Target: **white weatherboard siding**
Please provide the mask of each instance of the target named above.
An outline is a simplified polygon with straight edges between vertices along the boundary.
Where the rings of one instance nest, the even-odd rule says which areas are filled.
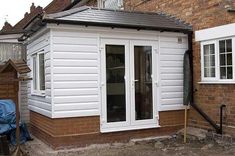
[[[52,92],[53,96],[53,118],[89,116],[101,115],[100,108],[102,101],[100,100],[101,93],[99,81],[100,79],[100,56],[99,52],[100,40],[102,38],[113,38],[111,39],[120,38],[134,40],[142,38],[149,38],[149,40],[159,40],[159,51],[160,57],[158,58],[159,74],[159,91],[156,96],[158,99],[157,107],[158,111],[178,110],[183,108],[183,56],[188,47],[187,39],[187,35],[176,33],[164,33],[152,32],[142,33],[131,30],[126,31],[118,29],[118,31],[114,29],[114,30],[99,28],[78,28],[71,26],[64,27],[61,25],[57,26],[51,28],[52,36],[52,50],[53,54],[52,56],[53,68],[52,70],[53,88]],[[182,38],[182,43],[180,43]]]
[[[31,95],[31,84],[28,85],[29,99],[29,108],[32,110],[44,115],[54,118],[79,117],[84,116],[92,116],[101,115],[101,111],[100,108],[102,104],[101,97],[100,80],[101,76],[100,71],[100,40],[104,38],[107,39],[113,39],[140,40],[158,41],[158,47],[159,58],[157,58],[158,74],[158,91],[155,96],[157,99],[157,111],[165,111],[183,109],[183,55],[188,48],[187,35],[178,33],[161,33],[153,31],[139,31],[127,29],[114,29],[91,27],[85,27],[62,25],[49,25],[50,32],[46,33],[39,38],[36,39],[28,45],[28,64],[30,64],[30,55],[42,49],[44,49],[46,53],[45,57],[46,75],[46,93],[45,97],[35,95]]]
[[[187,37],[183,37],[182,39],[182,43],[178,43],[178,38],[177,36],[167,37],[162,37],[164,36],[160,37],[160,63],[159,61],[160,69],[160,98],[161,96],[160,105],[159,104],[160,108],[161,111],[182,109],[183,107],[183,57],[185,52],[188,48],[188,44]]]
[[[51,94],[51,68],[50,45],[51,47],[50,42],[50,32],[46,32],[48,33],[45,33],[38,38],[34,39],[28,43],[27,50],[27,63],[30,67],[32,69],[31,59],[31,55],[42,51],[45,53],[45,79],[46,85],[45,96],[35,95],[34,95],[31,93],[32,81],[29,81],[28,86],[28,99],[29,109],[49,117],[52,117],[52,113]],[[31,77],[33,77],[32,74],[33,74],[31,71]]]
[[[93,34],[89,34],[72,31],[56,31],[52,30],[53,58],[53,77],[54,85],[53,83],[54,91],[53,89],[54,99],[54,108],[53,117],[68,117],[86,116],[99,115],[99,92],[98,81],[99,77],[98,73],[99,69],[98,58],[99,60],[98,47],[98,37]]]

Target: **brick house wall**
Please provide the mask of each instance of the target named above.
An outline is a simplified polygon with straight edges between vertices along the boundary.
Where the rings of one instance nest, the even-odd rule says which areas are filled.
[[[84,146],[89,144],[122,141],[127,141],[132,138],[144,137],[162,135],[173,133],[182,128],[184,123],[184,110],[179,111],[172,111],[160,112],[160,122],[161,128],[118,132],[112,133],[100,133],[100,116],[69,118],[63,118],[53,119],[39,114],[32,111],[30,113],[30,121],[33,134],[56,149],[65,146]],[[225,7],[230,4],[231,1],[217,0],[193,0],[189,1],[183,0],[125,0],[124,5],[126,10],[149,11],[160,11],[167,13],[183,20],[193,25],[193,31],[231,23],[235,22],[235,13],[228,13]],[[226,132],[231,134],[235,133],[234,129],[235,125],[235,106],[233,97],[233,93],[235,93],[235,85],[213,85],[197,84],[201,81],[200,72],[201,72],[199,43],[193,41],[194,72],[194,86],[197,91],[194,95],[195,97],[195,102],[214,120],[219,124],[219,106],[223,104],[227,105],[225,119]],[[212,129],[212,127],[191,108],[190,113],[189,122],[190,126],[200,127],[201,128]],[[90,0],[85,5],[96,6],[96,0]],[[78,7],[76,4],[74,7]]]
[[[71,0],[54,0],[44,8],[44,11],[48,14],[56,13],[61,11],[63,10],[71,4]]]
[[[72,8],[75,8],[80,7],[86,5],[84,6],[88,6],[97,7],[97,0],[86,0],[88,1],[84,1],[84,4],[81,0],[81,3],[79,3],[75,4]]]
[[[53,119],[37,113],[30,110],[30,117],[31,131],[33,135],[39,138],[50,146],[55,149],[59,149],[65,147],[72,147],[79,146],[77,147],[85,146],[91,144],[101,143],[122,142],[126,142],[133,138],[138,138],[155,136],[170,135],[183,128],[184,122],[184,111],[174,111],[160,112],[159,117],[160,115],[160,122],[161,128],[156,128],[140,130],[123,131],[119,132],[105,133],[100,133],[100,117],[98,116],[83,117],[65,118]]]
[[[229,7],[235,7],[235,1],[229,0],[167,0],[125,0],[124,3],[125,9],[127,10],[150,11],[163,12],[167,14],[172,15],[187,22],[188,23],[192,24],[194,31],[213,27],[227,24],[235,22],[235,13],[228,12],[226,8]],[[200,43],[193,41],[193,56],[194,78],[194,89],[197,90],[194,95],[195,102],[217,123],[219,123],[219,108],[221,104],[225,104],[227,106],[225,112],[224,120],[225,132],[231,134],[235,134],[235,84],[198,84],[201,80],[201,74],[200,51]],[[191,109],[190,112],[189,124],[191,126],[208,129],[213,129],[198,113]]]

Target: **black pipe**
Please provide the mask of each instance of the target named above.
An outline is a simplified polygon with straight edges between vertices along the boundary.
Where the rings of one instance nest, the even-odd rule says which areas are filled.
[[[194,103],[191,103],[191,105],[204,119],[211,124],[212,127],[213,125],[214,129],[215,127],[216,133],[221,134],[221,131],[220,126],[219,126],[205,113],[199,106]]]
[[[188,49],[191,51],[190,56],[190,60],[191,64],[190,69],[191,67],[191,72],[192,76],[191,77],[192,81],[191,86],[192,84],[191,90],[192,88],[191,93],[192,93],[191,97],[190,104],[203,118],[213,126],[218,134],[222,134],[223,132],[223,108],[227,107],[225,105],[221,105],[220,108],[220,126],[219,126],[202,110],[196,103],[195,105],[194,98],[194,92],[197,90],[194,90],[194,82],[193,77],[194,79],[193,73],[194,75],[193,68],[193,44],[192,37],[193,39],[193,34],[194,33],[190,32],[188,34]]]
[[[190,52],[191,50],[190,56],[189,54],[190,60],[191,64],[190,62],[191,76],[191,87],[192,85],[191,90],[191,96],[190,103],[194,103],[194,93],[193,95],[194,91],[194,78],[193,74],[194,76],[193,67],[193,32],[189,32],[188,35],[188,48]]]
[[[220,108],[220,130],[219,134],[223,134],[223,109],[227,106],[225,105],[221,105]]]

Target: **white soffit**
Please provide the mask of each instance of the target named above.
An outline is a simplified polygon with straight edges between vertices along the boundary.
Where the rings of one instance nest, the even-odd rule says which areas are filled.
[[[195,40],[198,41],[203,41],[215,39],[219,38],[223,38],[233,36],[235,36],[235,23],[231,23],[233,24],[229,24],[216,27],[200,30],[195,32]]]

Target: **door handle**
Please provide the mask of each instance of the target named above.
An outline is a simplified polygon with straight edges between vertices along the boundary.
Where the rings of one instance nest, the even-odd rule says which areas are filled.
[[[132,84],[133,89],[136,81],[137,82],[140,80],[134,80],[133,79]]]
[[[154,81],[154,83],[157,87],[159,84],[159,82],[158,81]]]

